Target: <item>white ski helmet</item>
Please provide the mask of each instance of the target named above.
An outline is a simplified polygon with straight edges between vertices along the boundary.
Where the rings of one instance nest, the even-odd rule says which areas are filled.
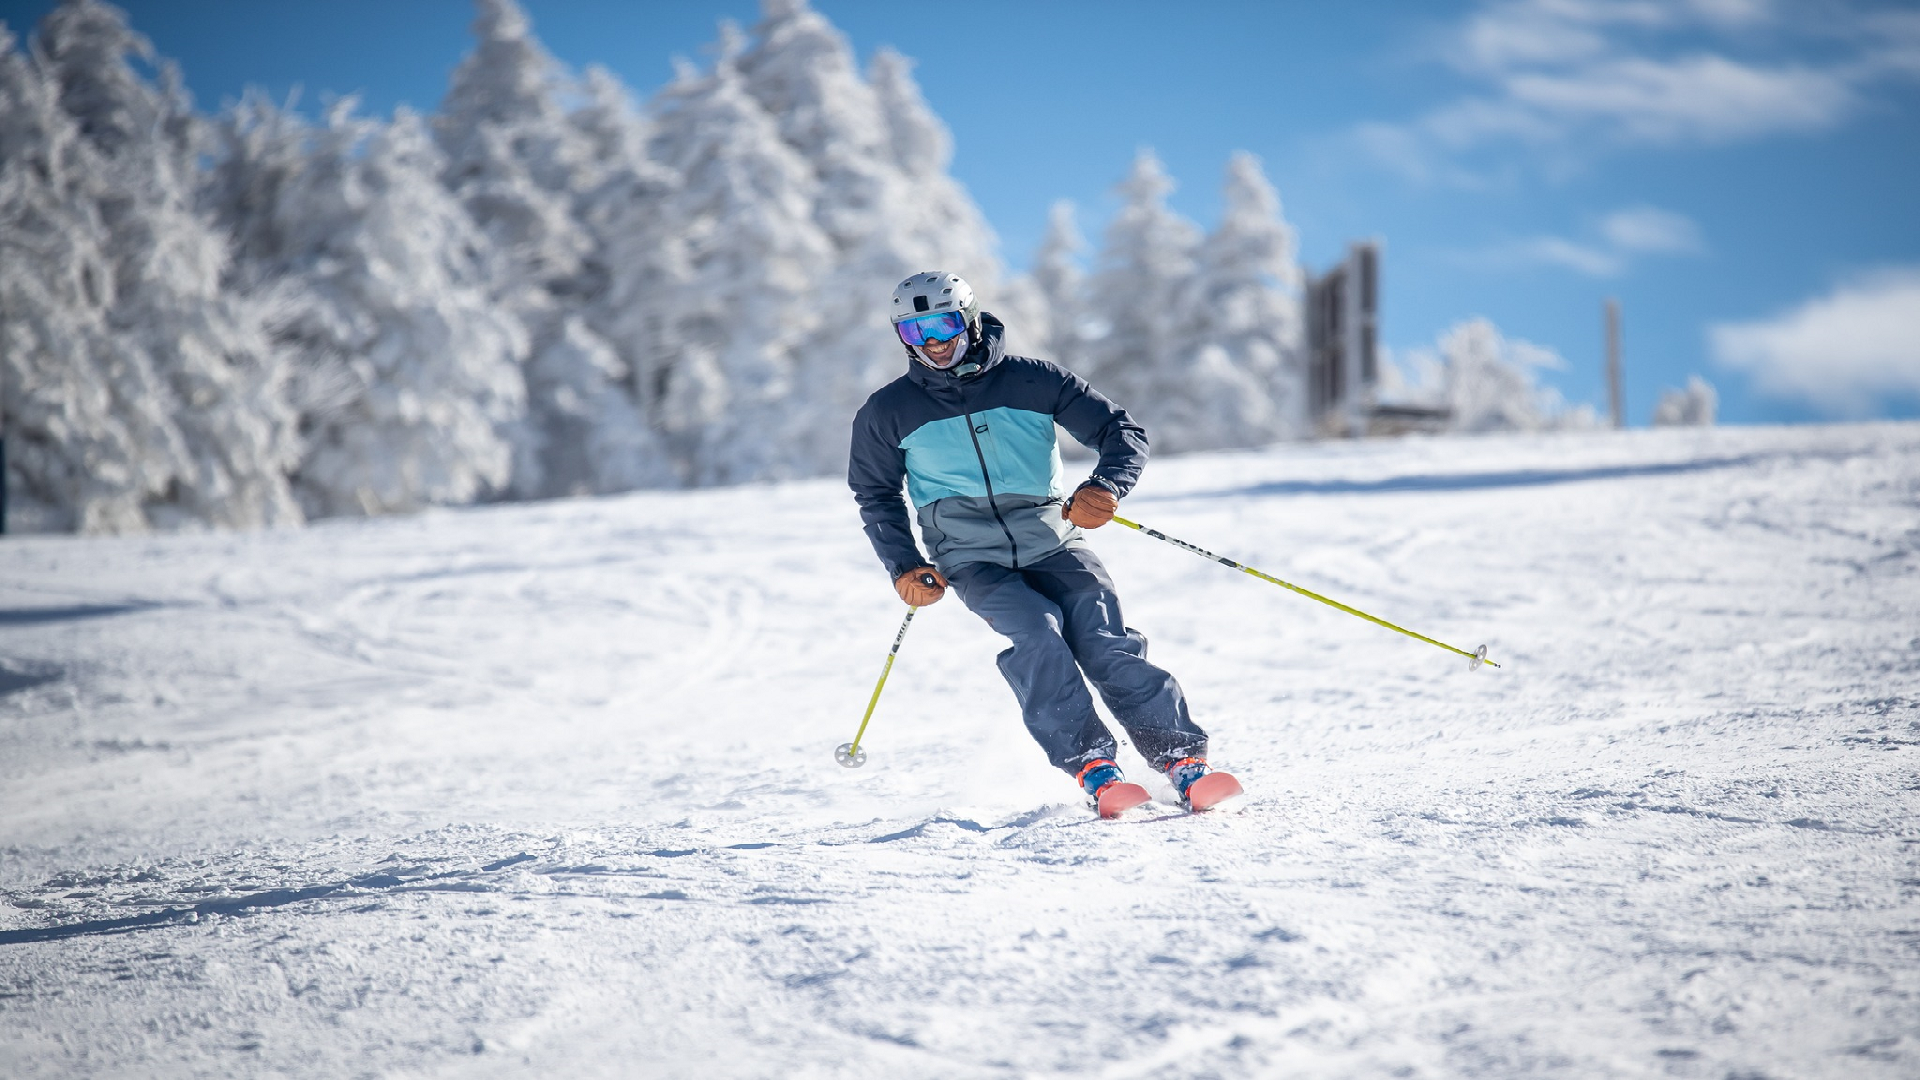
[[[900,283],[892,293],[891,320],[896,325],[915,316],[933,312],[960,311],[969,329],[974,328],[980,311],[978,300],[970,286],[958,275],[942,271],[930,271],[911,276]]]

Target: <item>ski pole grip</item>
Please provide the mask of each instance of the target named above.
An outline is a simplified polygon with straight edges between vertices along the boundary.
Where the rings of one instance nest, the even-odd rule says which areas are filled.
[[[930,573],[924,573],[920,575],[919,583],[928,588],[941,588],[939,580]]]

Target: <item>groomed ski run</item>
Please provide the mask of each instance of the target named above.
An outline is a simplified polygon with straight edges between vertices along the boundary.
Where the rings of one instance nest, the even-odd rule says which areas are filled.
[[[1176,670],[1215,741],[1211,757],[1247,786],[1237,811],[1188,815],[1130,750],[1120,762],[1154,794],[1153,812],[1103,822],[1033,747],[991,659],[1002,643],[955,603],[920,612],[864,741],[865,768],[837,766],[902,614],[838,480],[461,510],[252,534],[8,538],[0,569],[0,1075],[863,1077],[1906,1077],[1920,1074],[1920,636],[1920,425],[1880,424],[1340,443],[1156,460],[1123,514],[1448,641],[1487,642],[1503,669],[1482,668],[1122,529],[1095,536],[1156,656]]]

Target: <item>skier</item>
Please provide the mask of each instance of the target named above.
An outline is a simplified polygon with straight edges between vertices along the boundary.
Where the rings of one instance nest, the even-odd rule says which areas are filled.
[[[1106,524],[1137,481],[1147,458],[1147,434],[1124,411],[1077,376],[1048,361],[1004,354],[1004,324],[981,309],[971,287],[956,274],[935,270],[909,277],[892,292],[892,323],[910,358],[907,373],[870,395],[853,422],[849,477],[867,534],[903,602],[918,607],[938,602],[948,587],[1012,645],[996,658],[1021,707],[1025,725],[1055,766],[1074,776],[1104,818],[1149,800],[1147,790],[1126,780],[1114,759],[1116,741],[1096,714],[1083,671],[1142,755],[1169,778],[1185,806],[1199,811],[1240,792],[1238,781],[1206,763],[1207,735],[1192,721],[1182,689],[1171,675],[1146,660],[1146,637],[1124,624],[1114,584],[1082,533]],[[1055,423],[1101,456],[1090,477],[1069,493],[1055,435]],[[923,556],[909,527],[903,480],[932,559]]]

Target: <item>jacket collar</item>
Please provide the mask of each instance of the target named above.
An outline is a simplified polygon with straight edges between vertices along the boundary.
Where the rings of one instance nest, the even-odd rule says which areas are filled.
[[[947,370],[936,370],[912,358],[908,360],[908,378],[929,391],[957,389],[960,384],[977,378],[997,365],[1004,357],[1004,325],[992,314],[984,311],[979,316],[980,340],[974,342],[960,360]],[[977,364],[965,374],[956,373]]]

